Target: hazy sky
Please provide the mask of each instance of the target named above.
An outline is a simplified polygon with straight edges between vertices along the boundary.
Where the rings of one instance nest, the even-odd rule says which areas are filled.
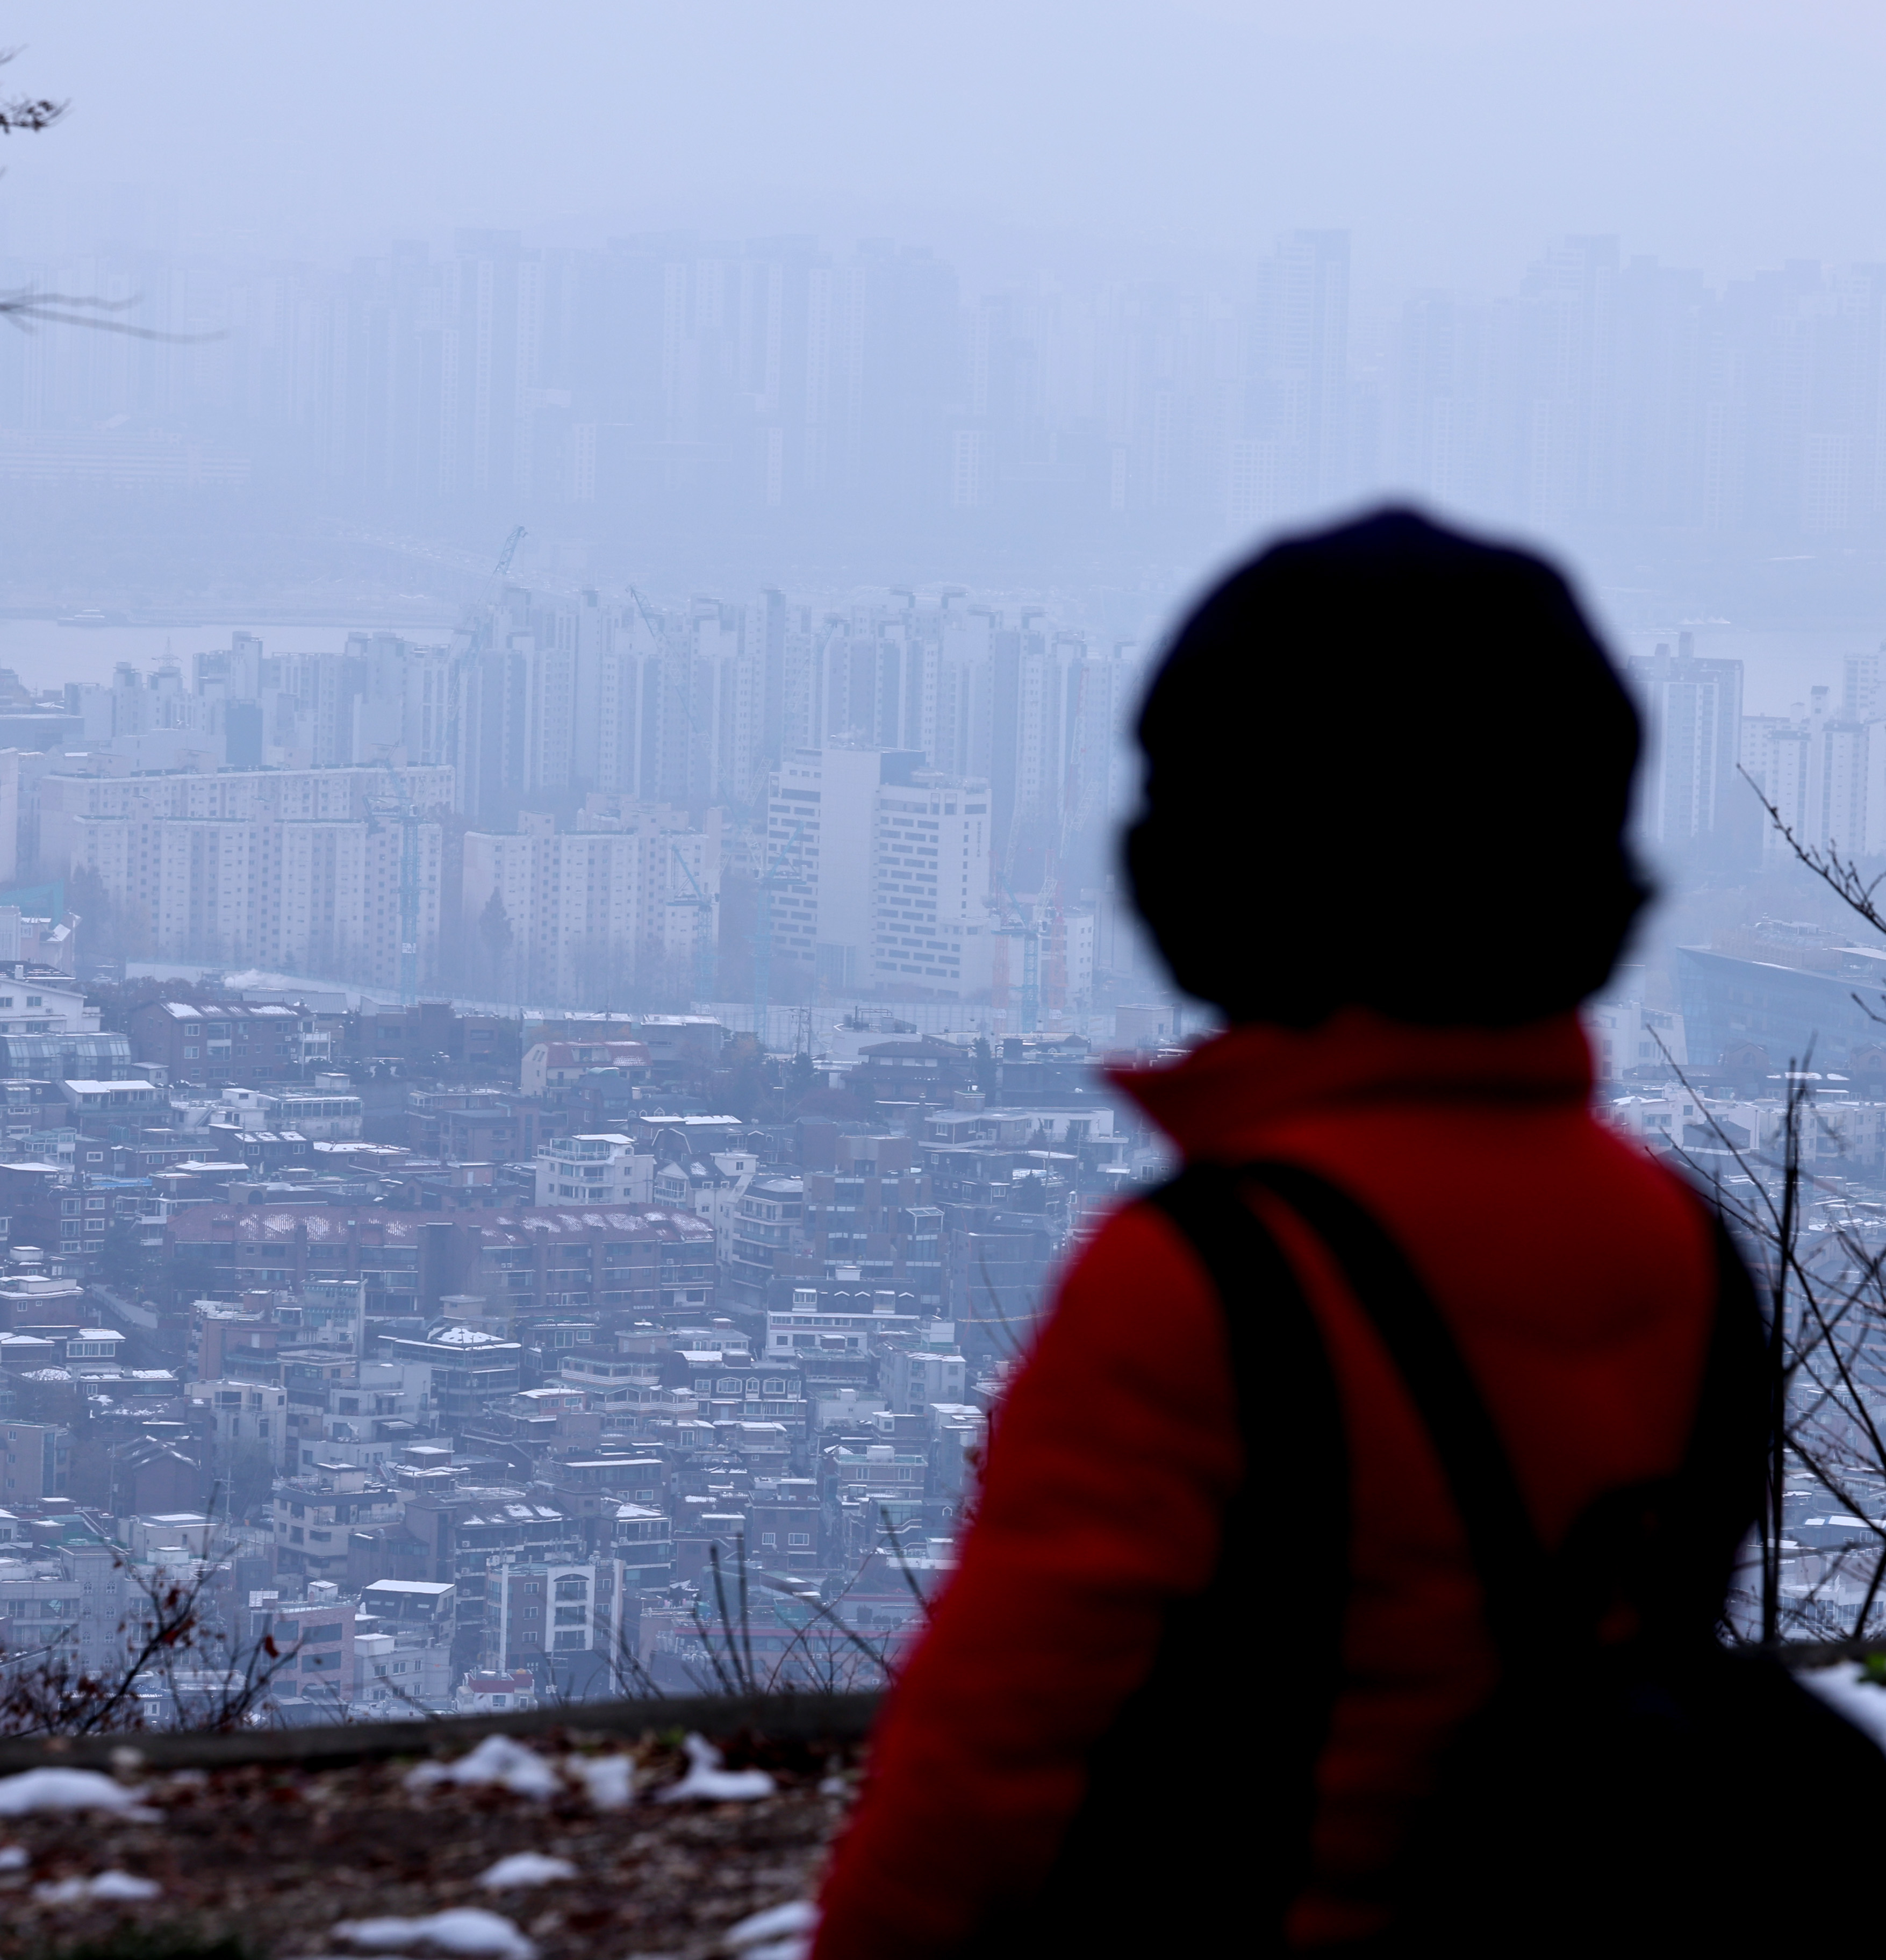
[[[36,0],[0,12],[17,86],[72,98],[66,126],[5,146],[0,235],[14,251],[137,233],[153,243],[332,257],[470,224],[520,226],[539,238],[583,243],[626,228],[814,231],[840,244],[863,231],[932,242],[975,272],[1172,250],[1241,256],[1293,224],[1350,225],[1364,282],[1508,286],[1547,237],[1570,230],[1620,232],[1627,247],[1722,274],[1793,256],[1886,259],[1886,121],[1878,106],[1886,56],[1886,9],[1873,0],[565,0],[530,9],[483,0],[326,0],[319,7]]]

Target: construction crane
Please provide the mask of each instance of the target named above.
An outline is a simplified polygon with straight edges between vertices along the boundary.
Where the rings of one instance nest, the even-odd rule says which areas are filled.
[[[447,702],[446,755],[455,768],[461,772],[460,788],[463,792],[463,759],[460,749],[462,705],[466,687],[466,670],[489,646],[498,598],[520,542],[527,533],[525,527],[519,523],[507,536],[479,598],[469,609],[462,628],[466,640],[454,656]]]
[[[1004,923],[996,929],[996,936],[1021,940],[1022,972],[1020,993],[1021,1032],[1029,1034],[1037,1031],[1039,1016],[1040,985],[1039,969],[1041,929],[1015,895],[1005,870],[997,870],[997,876],[1007,899]]]
[[[691,776],[703,735],[688,695],[669,669],[669,663],[663,663],[669,689],[678,703],[689,731],[689,772]],[[628,588],[655,648],[660,648],[666,644],[665,637],[637,588],[631,584]]]
[[[383,764],[388,772],[391,793],[367,800],[370,826],[376,829],[388,823],[398,825],[401,832],[399,877],[399,928],[397,978],[401,1005],[410,1007],[416,1003],[418,989],[419,916],[418,829],[423,819],[421,811],[406,793],[406,785],[390,762]]]
[[[678,845],[672,846],[673,856],[694,892],[693,897],[672,897],[667,902],[670,907],[689,908],[695,913],[692,940],[694,960],[695,996],[697,1004],[704,1008],[713,1000],[717,934],[714,924],[718,904],[717,896],[710,896],[703,889]]]
[[[468,609],[463,628],[468,636],[467,653],[482,651],[488,644],[491,629],[502,585],[510,571],[519,545],[527,533],[525,527],[520,523],[510,531],[480,594]]]
[[[762,1055],[765,1054],[772,934],[771,902],[774,892],[805,889],[803,880],[782,876],[780,861],[792,854],[806,827],[806,819],[800,820],[770,866],[767,864],[765,845],[762,842],[761,873],[756,880],[756,912],[753,960],[755,1031]]]
[[[1056,835],[1045,867],[1043,889],[1050,894],[1045,985],[1048,1010],[1066,1011],[1068,1004],[1067,940],[1067,868],[1073,837],[1083,829],[1086,816],[1085,800],[1091,777],[1088,754],[1089,716],[1087,710],[1088,676],[1086,662],[1078,663],[1068,719],[1076,733],[1067,759]]]

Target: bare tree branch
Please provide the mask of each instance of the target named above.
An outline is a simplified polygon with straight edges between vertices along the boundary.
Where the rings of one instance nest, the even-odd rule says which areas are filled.
[[[1886,871],[1869,880],[1859,871],[1856,859],[1842,856],[1835,842],[1830,839],[1826,850],[1802,843],[1746,766],[1738,765],[1738,771],[1753,791],[1776,831],[1783,838],[1800,863],[1819,878],[1861,918],[1886,937],[1886,919],[1876,905],[1874,896],[1886,879]]]
[[[41,324],[70,325],[173,345],[201,344],[228,337],[223,329],[196,334],[173,333],[101,317],[104,313],[124,310],[142,304],[142,295],[114,301],[79,295],[40,294],[23,288],[0,293],[0,314],[18,330],[30,333]],[[91,309],[82,312],[62,312],[61,308]]]
[[[40,133],[52,126],[65,116],[71,104],[47,99],[21,96],[0,101],[0,136],[17,133]],[[0,49],[0,67],[12,62],[24,49],[17,46]]]

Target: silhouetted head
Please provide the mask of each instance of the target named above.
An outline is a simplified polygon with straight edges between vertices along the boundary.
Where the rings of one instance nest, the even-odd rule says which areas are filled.
[[[1137,727],[1147,763],[1144,810],[1125,842],[1134,899],[1181,986],[1242,1020],[1312,1026],[1345,1004],[1427,1024],[1512,1025],[1570,1008],[1602,984],[1646,894],[1623,838],[1640,733],[1635,710],[1561,576],[1537,557],[1465,538],[1405,510],[1393,509],[1269,549],[1218,587],[1191,614],[1151,686]]]

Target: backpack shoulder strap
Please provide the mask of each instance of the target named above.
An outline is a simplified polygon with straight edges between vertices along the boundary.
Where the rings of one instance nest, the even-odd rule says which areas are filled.
[[[1191,1164],[1148,1198],[1178,1229],[1205,1268],[1222,1303],[1239,1405],[1239,1427],[1248,1455],[1280,1422],[1284,1398],[1308,1398],[1310,1420],[1327,1422],[1331,1436],[1341,1437],[1342,1417],[1333,1372],[1314,1317],[1293,1268],[1240,1191],[1248,1176],[1230,1166]]]
[[[1234,1168],[1196,1163],[1149,1197],[1185,1236],[1205,1268],[1222,1306],[1245,1472],[1223,1516],[1217,1569],[1204,1596],[1175,1605],[1153,1678],[1123,1724],[1116,1765],[1120,1784],[1136,1794],[1115,1808],[1132,1831],[1107,1857],[1088,1862],[1096,1901],[1115,1898],[1118,1873],[1154,1856],[1172,1876],[1157,1888],[1161,1922],[1144,1944],[1169,1943],[1175,1904],[1191,1892],[1209,1901],[1224,1870],[1243,1870],[1261,1924],[1275,1927],[1306,1879],[1315,1806],[1315,1772],[1341,1687],[1343,1629],[1350,1597],[1350,1443],[1334,1369],[1296,1273],[1245,1196],[1248,1180]],[[1173,1809],[1178,1841],[1152,1849],[1142,1794],[1150,1782],[1174,1776],[1175,1752],[1208,1732],[1204,1757],[1185,1787],[1217,1793]],[[1220,1729],[1201,1732],[1194,1711],[1199,1680],[1290,1681],[1290,1693],[1237,1694]],[[1287,1585],[1275,1548],[1281,1531],[1292,1544]]]
[[[1383,1342],[1412,1399],[1437,1455],[1466,1532],[1471,1558],[1484,1589],[1490,1628],[1502,1653],[1511,1655],[1537,1628],[1547,1592],[1549,1564],[1490,1411],[1433,1297],[1398,1246],[1367,1210],[1330,1182],[1298,1165],[1266,1162],[1246,1166],[1246,1176],[1273,1191],[1303,1218],[1341,1266],[1353,1293]]]
[[[1333,1183],[1299,1165],[1269,1162],[1248,1166],[1246,1175],[1282,1197],[1325,1244],[1395,1362],[1440,1460],[1486,1595],[1488,1624],[1503,1653],[1513,1657],[1560,1626],[1576,1571],[1554,1569],[1593,1554],[1616,1562],[1620,1546],[1583,1544],[1588,1526],[1600,1540],[1629,1529],[1654,1532],[1637,1549],[1636,1590],[1654,1624],[1679,1638],[1714,1625],[1739,1542],[1754,1518],[1773,1410],[1762,1316],[1747,1270],[1719,1217],[1711,1217],[1716,1281],[1709,1341],[1685,1458],[1677,1475],[1659,1484],[1602,1497],[1573,1528],[1573,1539],[1557,1561],[1541,1546],[1509,1456],[1483,1395],[1433,1298],[1399,1247],[1369,1212]]]

